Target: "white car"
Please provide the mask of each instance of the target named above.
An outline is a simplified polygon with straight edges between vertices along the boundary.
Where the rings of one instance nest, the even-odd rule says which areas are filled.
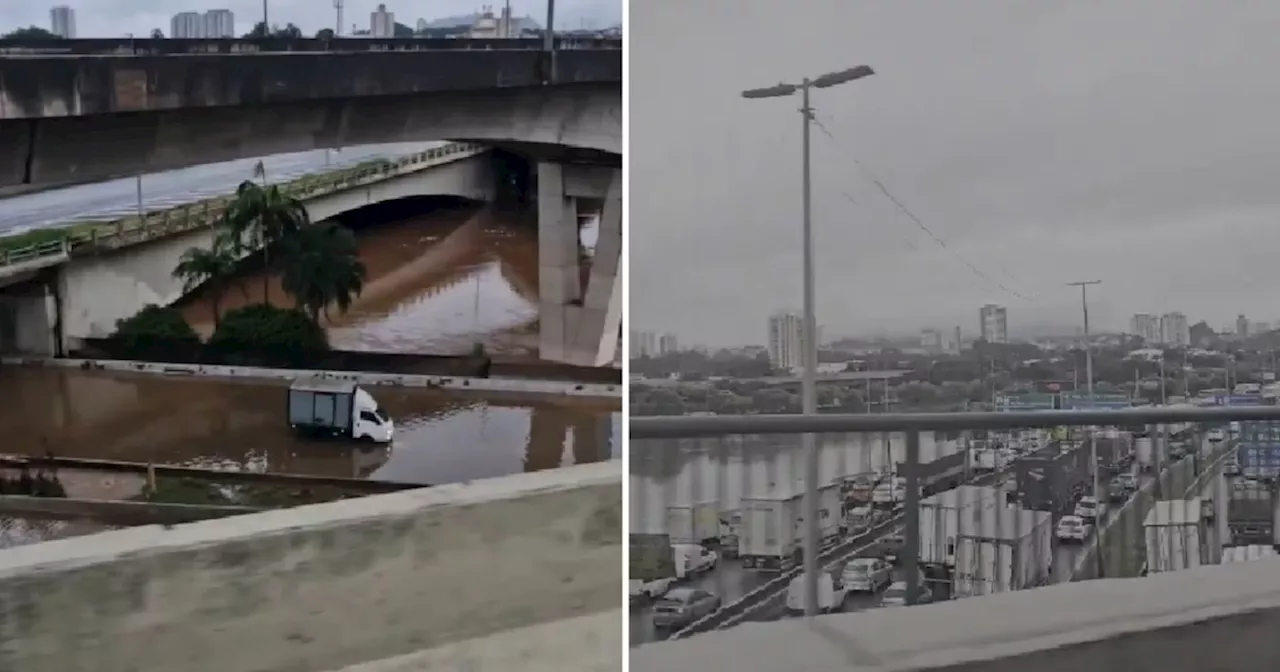
[[[1100,512],[1100,508],[1098,500],[1092,496],[1083,496],[1077,503],[1074,510],[1074,515],[1088,522],[1091,522],[1097,519]]]
[[[1221,429],[1214,428],[1207,433],[1207,438],[1210,443],[1218,443],[1226,439],[1225,432]]]
[[[654,601],[664,596],[671,588],[675,581],[674,576],[650,581],[644,581],[640,579],[630,579],[629,591],[631,600],[645,603]]]
[[[674,544],[672,547],[675,558],[677,578],[686,578],[710,571],[716,567],[719,557],[718,553],[698,544]]]
[[[1058,523],[1056,530],[1056,536],[1059,541],[1071,543],[1073,542],[1082,543],[1087,540],[1091,531],[1091,526],[1082,517],[1071,515],[1073,516],[1063,516]]]
[[[841,575],[842,581],[850,592],[867,593],[878,592],[892,583],[893,577],[893,569],[891,564],[880,558],[855,558],[846,564]]]

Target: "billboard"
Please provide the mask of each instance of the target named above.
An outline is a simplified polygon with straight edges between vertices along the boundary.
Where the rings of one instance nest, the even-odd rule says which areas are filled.
[[[1095,393],[1091,400],[1088,392],[1064,392],[1062,396],[1062,409],[1111,409],[1128,408],[1132,406],[1132,400],[1129,395],[1116,393]]]
[[[1057,395],[1050,393],[1017,393],[996,397],[997,408],[1007,411],[1023,411],[1052,410],[1056,407],[1055,402]]]
[[[1243,474],[1250,477],[1275,477],[1280,475],[1280,421],[1249,421],[1240,423],[1240,443],[1238,451],[1238,460]]]

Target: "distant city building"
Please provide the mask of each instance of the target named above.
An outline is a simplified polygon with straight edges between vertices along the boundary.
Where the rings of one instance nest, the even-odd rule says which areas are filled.
[[[1256,335],[1262,335],[1271,332],[1271,324],[1267,322],[1256,322],[1251,325],[1251,332]]]
[[[1160,323],[1160,318],[1153,314],[1142,313],[1133,315],[1130,322],[1130,333],[1142,339],[1145,343],[1153,345],[1162,343]]]
[[[511,13],[511,9],[508,3],[496,16],[492,6],[483,6],[481,12],[476,18],[469,31],[469,36],[474,39],[498,39],[514,37],[518,35]]]
[[[797,369],[804,365],[804,350],[803,343],[804,321],[800,315],[790,312],[778,312],[769,317],[767,347],[771,364],[777,369]]]
[[[1245,315],[1242,314],[1237,316],[1235,331],[1236,335],[1241,338],[1248,338],[1250,335],[1250,325],[1249,321]]]
[[[921,331],[921,337],[920,344],[921,348],[928,352],[934,353],[942,351],[944,341],[942,332],[935,329],[926,329]]]
[[[429,24],[424,18],[419,18],[417,21],[415,26],[416,32],[421,33],[425,31],[428,28]]]
[[[677,337],[672,334],[664,334],[658,337],[658,356],[679,352],[680,349]]]
[[[395,33],[395,22],[393,13],[387,11],[385,4],[379,4],[376,10],[371,14],[370,23],[370,35],[375,38],[387,38],[394,37]]]
[[[980,320],[980,333],[983,340],[990,343],[1008,343],[1007,311],[1005,307],[992,304],[988,304],[981,307],[979,316]]]
[[[1161,316],[1160,321],[1161,337],[1159,343],[1170,347],[1186,347],[1190,345],[1190,333],[1189,324],[1185,314],[1178,312],[1170,312]]]
[[[657,352],[657,339],[655,333],[635,330],[631,330],[630,337],[630,357],[635,358],[656,356]]]
[[[53,34],[66,39],[73,39],[77,37],[75,14],[74,10],[68,6],[56,6],[51,9],[51,31]]]
[[[181,12],[172,16],[169,37],[179,39],[213,39],[230,38],[235,36],[234,12],[224,9],[209,10],[203,14],[193,11]]]
[[[187,11],[175,14],[171,19],[170,37],[180,39],[193,39],[203,37],[204,23],[202,15],[197,12]]]
[[[203,17],[203,37],[209,39],[232,38],[236,36],[234,15],[231,10],[223,9],[214,9],[206,12]]]

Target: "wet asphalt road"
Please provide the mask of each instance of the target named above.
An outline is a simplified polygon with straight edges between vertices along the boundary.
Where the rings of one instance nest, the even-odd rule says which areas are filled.
[[[690,580],[685,585],[701,589],[721,597],[722,605],[731,604],[752,591],[777,578],[778,574],[745,569],[735,560],[721,560],[714,570]],[[1053,583],[1066,582],[1091,540],[1081,543],[1059,543],[1054,539],[1054,558],[1051,569]],[[666,639],[671,633],[656,630],[653,626],[649,608],[632,609],[629,629],[631,646]],[[765,606],[752,612],[747,620],[765,622],[788,618],[785,607],[785,594],[780,594]],[[844,612],[854,612],[878,607],[880,594],[853,594],[846,599]],[[877,540],[861,548],[850,557],[881,557],[885,550],[883,543]],[[1118,504],[1105,507],[1100,524],[1105,526],[1110,515],[1120,508]],[[1154,477],[1145,474],[1139,476],[1140,486],[1149,483]],[[905,572],[900,568],[895,571],[895,580],[905,580]]]

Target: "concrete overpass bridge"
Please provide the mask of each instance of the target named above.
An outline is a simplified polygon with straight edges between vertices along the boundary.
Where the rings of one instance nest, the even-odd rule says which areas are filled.
[[[1212,492],[1218,505],[1223,461],[1234,446],[1205,443],[1191,456],[1167,465],[1161,477],[1147,486],[1152,496],[1132,498],[1099,538],[1109,558],[1106,578],[1095,579],[1093,556],[1085,554],[1070,581],[1042,587],[1007,586],[999,592],[901,609],[867,609],[852,613],[760,623],[739,618],[801,573],[794,569],[689,627],[673,641],[645,644],[631,650],[631,669],[639,671],[678,669],[732,669],[750,672],[781,669],[894,671],[1145,670],[1256,670],[1280,663],[1280,650],[1270,642],[1280,615],[1280,559],[1270,559],[1137,577],[1142,558],[1122,557],[1121,548],[1141,546],[1142,523],[1133,523],[1152,498],[1183,500]],[[1162,409],[1109,411],[1065,411],[953,414],[640,418],[630,421],[633,454],[651,439],[673,440],[688,438],[791,434],[803,432],[906,432],[908,454],[898,473],[907,479],[905,506],[869,535],[854,536],[815,556],[822,567],[831,567],[876,541],[871,537],[899,530],[905,543],[899,554],[910,605],[921,587],[920,445],[922,432],[1069,426],[1124,426],[1184,423],[1224,424],[1231,420],[1280,422],[1280,408]]]
[[[76,38],[0,39],[0,55],[73,55],[77,56],[132,55],[166,56],[173,55],[246,54],[259,53],[316,53],[408,51],[543,50],[544,44],[542,38],[366,38],[287,38],[270,36],[265,38]],[[581,38],[557,37],[554,46],[557,51],[591,49],[622,50],[622,40],[617,38]]]
[[[223,55],[9,55],[0,57],[0,188],[78,183],[262,155],[393,142],[448,140],[567,147],[620,155],[622,143],[621,49],[564,49],[553,54],[529,48],[462,49],[260,52]]]
[[[0,270],[0,347],[11,352],[51,355],[75,349],[83,339],[110,335],[117,320],[133,315],[146,304],[168,305],[182,298],[182,282],[172,277],[172,269],[188,247],[212,245],[215,234],[213,226],[228,202],[224,199],[146,215],[31,249],[8,251]],[[542,359],[587,365],[605,365],[614,359],[621,319],[621,284],[616,272],[621,248],[621,171],[597,166],[569,166],[541,163],[537,165],[539,206],[539,346]],[[431,195],[460,196],[479,201],[493,201],[497,183],[493,162],[482,145],[455,143],[408,157],[392,164],[342,174],[330,180],[303,181],[293,195],[305,204],[313,221],[328,219],[371,204]],[[596,258],[585,289],[580,281],[576,203],[583,198],[605,201]]]

